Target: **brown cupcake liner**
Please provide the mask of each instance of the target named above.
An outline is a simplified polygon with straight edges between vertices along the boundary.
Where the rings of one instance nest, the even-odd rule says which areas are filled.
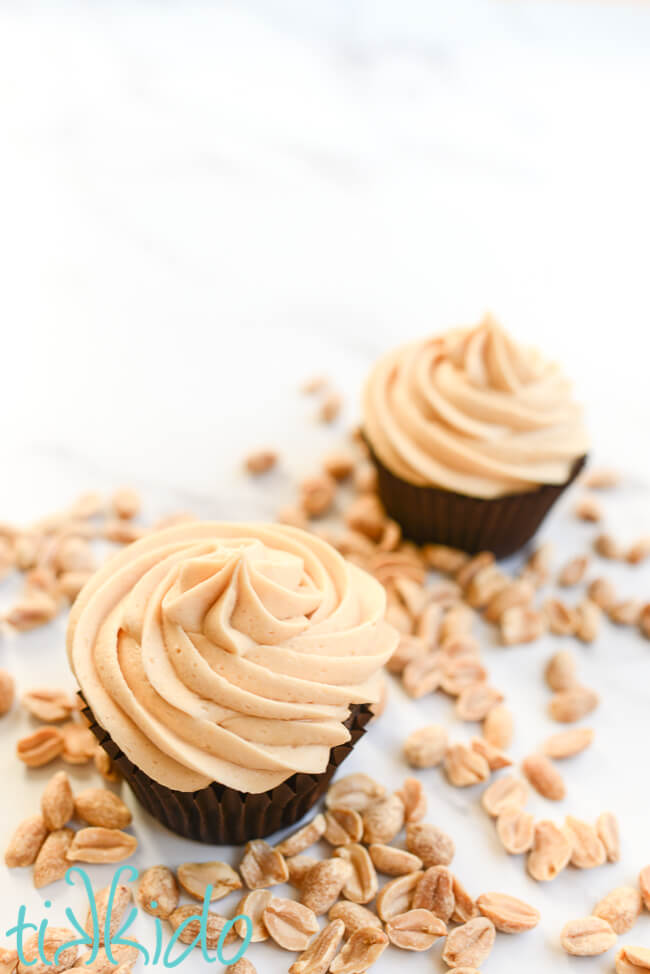
[[[400,524],[404,536],[420,544],[435,543],[449,545],[472,554],[487,549],[500,559],[516,552],[532,538],[553,505],[564,491],[576,478],[586,463],[587,455],[576,460],[567,481],[560,485],[543,485],[532,491],[511,494],[491,499],[477,498],[435,487],[413,485],[395,476],[377,457],[370,446],[370,452],[378,474],[378,494],[389,516]]]
[[[134,765],[119,748],[110,736],[95,720],[93,713],[80,692],[84,707],[83,712],[95,737],[121,773],[142,806],[162,824],[172,831],[186,838],[217,845],[239,845],[253,839],[263,838],[300,820],[325,792],[335,772],[363,735],[372,715],[369,705],[354,705],[345,724],[351,735],[350,741],[331,749],[328,767],[320,774],[298,773],[269,791],[261,794],[243,793],[215,782],[196,792],[180,792],[159,784]]]

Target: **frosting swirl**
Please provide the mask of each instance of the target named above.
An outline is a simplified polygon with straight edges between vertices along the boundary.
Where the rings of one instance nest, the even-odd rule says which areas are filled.
[[[572,399],[571,387],[558,365],[545,360],[535,350],[517,345],[489,315],[476,328],[459,330],[401,347],[381,359],[371,372],[364,391],[364,429],[377,458],[398,477],[417,486],[435,486],[477,497],[490,498],[532,489],[542,484],[560,484],[568,480],[573,463],[589,449],[581,409]]]
[[[326,769],[331,747],[350,739],[344,723],[352,704],[375,702],[378,696],[381,667],[393,652],[398,636],[384,620],[385,592],[380,584],[316,536],[288,526],[191,522],[149,535],[111,558],[88,582],[72,608],[67,641],[70,663],[96,719],[134,764],[159,783],[181,791],[195,791],[215,781],[244,792],[258,793],[274,787],[296,772],[319,773]]]

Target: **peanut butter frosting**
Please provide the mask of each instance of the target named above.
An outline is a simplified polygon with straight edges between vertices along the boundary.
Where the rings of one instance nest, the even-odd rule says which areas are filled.
[[[543,484],[562,484],[568,480],[574,462],[588,450],[588,439],[580,407],[573,401],[571,387],[558,365],[546,360],[536,350],[518,345],[489,315],[475,328],[458,330],[401,347],[381,359],[371,372],[364,391],[364,429],[376,457],[395,475],[416,486],[434,486],[475,497],[490,498],[531,490]]]
[[[132,762],[154,780],[178,791],[196,791],[215,781],[243,792],[260,793],[276,786],[296,772],[319,773],[326,769],[331,748],[350,739],[345,724],[351,705],[378,701],[382,667],[394,650],[398,634],[384,621],[385,593],[381,585],[318,537],[289,526],[192,522],[151,534],[112,557],[90,580],[73,605],[68,632],[69,661],[97,721]]]

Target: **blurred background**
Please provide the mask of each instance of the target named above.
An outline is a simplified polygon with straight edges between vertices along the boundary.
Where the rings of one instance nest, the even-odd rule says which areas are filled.
[[[313,372],[328,372],[345,396],[344,425],[357,417],[359,386],[374,356],[395,342],[473,320],[490,308],[516,336],[562,360],[577,382],[601,457],[650,476],[646,446],[650,421],[649,177],[650,3],[548,0],[301,0],[48,2],[0,0],[0,404],[5,468],[0,479],[0,516],[11,520],[50,508],[53,493],[107,479],[162,486],[194,496],[244,500],[237,465],[250,448],[268,444],[291,453],[298,468],[320,454],[324,435],[297,388]]]

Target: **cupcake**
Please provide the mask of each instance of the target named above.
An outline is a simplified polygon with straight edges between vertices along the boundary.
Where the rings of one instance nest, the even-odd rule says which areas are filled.
[[[519,345],[489,315],[475,328],[457,330],[398,348],[377,362],[365,385],[362,428],[378,472],[378,491],[388,514],[400,524],[405,535],[419,543],[443,543],[471,552],[487,549],[501,557],[515,552],[532,537],[550,508],[584,464],[589,443],[580,408],[573,400],[570,384],[557,364],[547,361],[535,350]]]
[[[325,790],[334,772],[363,733],[381,690],[381,669],[396,647],[397,635],[384,619],[385,594],[381,585],[318,537],[288,526],[191,522],[152,534],[118,552],[91,578],[75,602],[69,624],[67,644],[70,663],[78,681],[91,728],[144,807],[163,824],[185,837],[212,843],[240,843],[265,836],[299,820]]]

